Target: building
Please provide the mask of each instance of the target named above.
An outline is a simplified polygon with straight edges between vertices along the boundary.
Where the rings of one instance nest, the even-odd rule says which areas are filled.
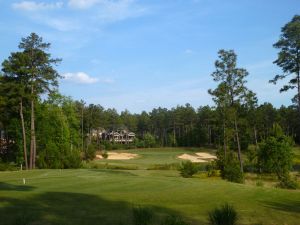
[[[97,139],[101,141],[108,141],[116,143],[126,144],[131,143],[134,141],[135,137],[135,133],[129,131],[125,129],[119,129],[115,131],[114,130],[110,131],[106,131],[106,130],[102,128],[97,128],[99,129],[94,129],[91,131],[91,135],[93,139]]]

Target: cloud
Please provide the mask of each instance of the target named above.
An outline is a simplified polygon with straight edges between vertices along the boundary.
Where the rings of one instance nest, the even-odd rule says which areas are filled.
[[[99,82],[99,80],[98,78],[94,78],[83,72],[79,72],[75,73],[67,73],[63,74],[64,79],[75,83],[82,84],[91,84]]]
[[[100,0],[69,0],[68,4],[71,8],[78,9],[87,9],[100,2],[103,2]]]
[[[93,9],[95,13],[92,17],[98,24],[100,20],[103,23],[119,21],[129,18],[137,17],[143,15],[146,11],[146,9],[137,4],[136,4],[135,0],[113,0],[115,1],[109,0],[69,0],[68,6],[73,9],[82,10]]]
[[[76,22],[63,18],[55,18],[36,16],[39,18],[39,22],[40,21],[55,29],[59,31],[70,31],[79,29],[79,27]]]
[[[12,5],[13,9],[25,11],[31,11],[48,10],[58,9],[61,8],[63,6],[63,2],[50,3],[40,2],[39,3],[32,1],[24,1],[17,3],[13,3]]]
[[[191,49],[187,49],[183,52],[186,54],[193,54],[195,52]]]

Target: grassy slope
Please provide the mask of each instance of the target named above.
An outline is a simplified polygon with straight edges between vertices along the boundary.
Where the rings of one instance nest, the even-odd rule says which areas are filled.
[[[181,178],[177,171],[160,171],[138,170],[128,171],[106,170],[43,170],[16,172],[0,172],[0,224],[12,224],[21,214],[31,215],[36,224],[107,224],[118,225],[121,220],[124,224],[128,224],[132,205],[140,204],[154,207],[155,212],[159,215],[179,213],[195,224],[206,224],[207,218],[207,211],[225,202],[230,202],[236,207],[241,217],[241,224],[275,224],[298,225],[300,220],[300,192],[235,184],[217,179]],[[164,154],[166,158],[173,158],[174,154],[165,149],[158,152]],[[146,155],[152,152],[157,153],[158,150],[142,151]],[[22,186],[22,178],[26,178],[27,184]],[[145,157],[145,163],[154,163]]]

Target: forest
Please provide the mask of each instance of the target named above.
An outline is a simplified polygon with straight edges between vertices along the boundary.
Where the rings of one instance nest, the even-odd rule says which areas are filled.
[[[275,84],[279,80],[289,76],[290,80],[279,91],[297,90],[290,106],[282,106],[278,108],[267,102],[259,104],[255,93],[247,88],[247,80],[249,76],[247,69],[238,67],[237,54],[232,50],[225,50],[221,49],[215,62],[215,71],[208,75],[215,81],[216,86],[208,91],[215,104],[211,106],[202,106],[195,108],[188,103],[184,105],[177,105],[170,109],[161,107],[152,109],[152,111],[132,114],[127,110],[118,113],[116,109],[110,108],[106,109],[100,105],[88,104],[81,100],[74,100],[70,97],[61,95],[58,87],[61,77],[56,68],[62,60],[58,58],[52,58],[50,51],[51,44],[45,42],[41,36],[33,33],[21,40],[18,52],[12,52],[2,64],[0,80],[0,127],[1,139],[0,154],[1,164],[31,169],[38,168],[79,168],[82,161],[91,160],[95,155],[95,151],[105,151],[113,149],[145,148],[152,147],[192,147],[209,146],[220,150],[223,156],[229,155],[239,161],[239,167],[242,173],[244,168],[242,154],[249,154],[258,161],[259,152],[270,137],[287,137],[290,144],[300,144],[300,38],[300,16],[296,15],[283,28],[278,41],[274,44],[274,48],[278,49],[278,56],[274,55],[274,63],[282,69],[282,74],[270,78],[270,82]],[[108,130],[125,129],[137,133],[134,143],[125,145],[91,139],[91,131],[100,127]]]

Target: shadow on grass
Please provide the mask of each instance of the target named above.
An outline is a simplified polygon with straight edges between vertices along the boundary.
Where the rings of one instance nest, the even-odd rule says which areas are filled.
[[[266,201],[262,203],[265,205],[265,206],[276,210],[289,212],[294,213],[300,213],[300,201],[298,200],[291,200],[289,201],[285,200],[284,202]]]
[[[29,191],[34,189],[35,187],[27,185],[16,185],[3,182],[0,182],[0,190],[3,191]]]
[[[118,201],[112,201],[93,195],[77,193],[53,192],[47,192],[30,198],[22,199],[10,198],[6,197],[0,199],[1,204],[3,205],[0,209],[0,224],[6,225],[10,224],[21,225],[25,224],[28,225],[57,225],[61,224],[68,225],[122,225],[128,225],[132,224],[132,211],[133,205],[126,202]],[[178,213],[165,208],[153,207],[153,211],[158,219],[157,223],[153,224],[160,224],[159,220],[167,215],[178,215]]]

